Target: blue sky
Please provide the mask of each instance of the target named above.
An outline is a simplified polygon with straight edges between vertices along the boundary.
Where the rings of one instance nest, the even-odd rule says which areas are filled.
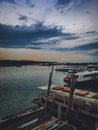
[[[6,59],[25,60],[37,60],[65,62],[98,62],[98,0],[0,0],[0,59],[2,60]]]

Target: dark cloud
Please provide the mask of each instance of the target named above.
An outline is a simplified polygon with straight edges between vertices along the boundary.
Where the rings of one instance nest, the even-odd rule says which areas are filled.
[[[47,26],[49,27],[44,26],[42,22],[37,22],[36,24],[29,27],[25,26],[21,26],[21,27],[17,25],[18,26],[12,27],[14,26],[4,25],[0,24],[0,46],[3,47],[22,47],[20,46],[24,47],[28,45],[29,44],[30,44],[38,48],[41,46],[39,45],[54,45],[59,43],[63,40],[72,40],[80,38],[74,34],[67,33],[63,33],[62,31],[62,27],[57,26],[51,27]],[[22,17],[22,19],[25,19],[25,17]],[[43,41],[46,40],[46,42]],[[47,40],[48,39],[50,40]]]
[[[33,4],[32,4],[31,0],[28,0],[24,1],[26,0],[23,1],[19,0],[21,1],[15,0],[0,0],[0,3],[4,2],[8,2],[14,4],[18,4],[19,3],[23,4],[27,4],[28,6],[33,8],[34,7],[36,6]]]
[[[15,3],[15,0],[0,0],[1,4],[2,2],[6,2]]]
[[[68,34],[63,38],[66,40],[75,40],[80,38],[80,37],[73,34]]]
[[[65,5],[71,2],[71,0],[57,0],[57,4],[60,5]]]
[[[37,50],[42,49],[42,48],[38,46],[34,46],[30,47],[28,46],[26,48],[30,49],[34,49]],[[22,46],[22,48],[23,48],[23,47]]]
[[[85,51],[87,50],[88,51],[89,50],[98,49],[98,42],[93,42],[95,43],[84,44],[86,45],[81,45],[72,49],[76,50]]]
[[[90,12],[88,11],[84,12],[87,14],[90,14]]]
[[[86,32],[86,34],[98,34],[98,32],[94,30],[92,31]]]
[[[73,9],[70,7],[69,6],[68,11],[71,11]]]
[[[95,43],[84,44],[86,45],[81,45],[72,49],[76,50],[87,50],[98,49],[98,42],[93,42]]]
[[[65,15],[67,15],[68,12],[72,10],[77,10],[78,11],[85,10],[85,8],[89,9],[88,8],[88,5],[92,5],[93,7],[93,4],[96,5],[98,4],[98,1],[96,0],[57,0],[55,7],[56,5],[56,7],[60,12],[61,13]],[[84,12],[86,13],[84,14],[91,15],[91,12],[88,10]]]
[[[98,50],[98,42],[93,42],[95,43],[91,43],[78,46],[71,48],[56,48],[55,50],[63,52],[68,51],[77,51],[77,54],[79,50],[79,52],[82,51],[80,52],[85,51],[92,51],[93,49]],[[98,51],[97,51],[93,53],[93,55],[97,55],[98,53]]]
[[[20,15],[22,16],[19,16],[19,20],[27,21],[28,19],[28,17],[24,15]]]
[[[57,51],[65,52],[66,50],[66,52],[70,50],[69,48],[55,48],[56,52]]]
[[[30,0],[26,0],[26,4],[31,7],[32,7],[32,8],[36,6],[30,2],[32,1]]]
[[[54,45],[58,43],[60,41],[58,40],[50,40],[46,42],[41,42],[40,40],[36,41],[35,42],[33,41],[30,43],[35,46],[44,45],[53,45],[54,43]],[[44,40],[48,40],[46,39],[41,39]]]
[[[81,51],[87,51],[88,54],[92,56],[98,56],[98,40],[97,42],[91,43],[84,45],[79,46],[75,48],[74,49],[74,50]],[[88,52],[89,50],[89,54]],[[96,51],[93,51],[94,50]]]
[[[67,6],[68,8],[68,4],[72,1],[70,0],[57,0],[55,6],[60,12],[60,13],[65,14],[66,14],[65,10],[64,10]],[[72,8],[70,6],[68,9],[68,11],[72,10]]]
[[[91,53],[91,55],[96,56],[98,56],[98,50],[96,51]]]

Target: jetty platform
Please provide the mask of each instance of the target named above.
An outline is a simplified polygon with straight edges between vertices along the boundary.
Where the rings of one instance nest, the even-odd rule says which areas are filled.
[[[10,115],[10,117],[7,117],[0,119],[0,130],[62,130],[60,129],[68,130],[69,126],[70,126],[70,130],[74,130],[74,127],[71,125],[61,120],[60,120],[57,118],[49,114],[45,108],[44,107],[40,107],[38,108],[31,108],[19,113],[13,114],[15,115]]]
[[[72,108],[73,111],[79,111],[77,112],[82,113],[91,117],[93,117],[97,119],[98,121],[98,93],[88,91],[84,90],[75,89],[73,97]],[[68,87],[59,86],[62,88],[58,90],[54,89],[55,87],[55,86],[54,84],[50,90],[49,99],[48,101],[50,105],[56,104],[58,108],[60,106],[65,108],[66,109],[67,109],[69,100],[69,96],[70,88]],[[41,105],[46,105],[44,104],[46,100],[46,94],[43,92],[43,94],[39,97],[36,99],[35,98],[33,102],[38,103],[36,104],[43,106]],[[47,89],[47,86],[42,86],[44,87],[38,87],[43,91],[48,90]],[[52,107],[48,106],[52,109],[54,108]]]
[[[77,128],[79,128],[79,125],[81,125],[81,121],[84,122],[86,122],[88,126],[89,126],[95,130],[97,129],[95,127],[97,126],[98,129],[98,93],[96,93],[84,90],[75,89],[73,97],[71,112],[71,116],[70,120],[71,124]],[[55,86],[55,85],[50,89],[50,93],[48,99],[48,103],[47,108],[49,113],[54,116],[61,120],[65,121],[67,120],[68,108],[69,98],[70,88],[61,86]],[[45,108],[45,104],[47,99],[47,95],[43,92],[42,92],[43,94],[38,98],[34,100],[34,104],[35,103],[40,106],[44,106]],[[47,86],[42,86],[44,87],[39,87],[42,91],[46,91],[47,90]],[[80,123],[79,121],[80,119]],[[55,89],[56,88],[58,89]]]

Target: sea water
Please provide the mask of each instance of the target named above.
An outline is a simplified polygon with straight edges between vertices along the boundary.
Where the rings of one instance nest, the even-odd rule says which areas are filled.
[[[46,66],[23,66],[21,67],[0,67],[0,117],[1,117],[18,112],[31,107],[35,105],[32,101],[33,101],[33,99],[39,96],[43,92],[37,87],[44,86],[48,85],[49,76],[52,67]],[[52,84],[63,86],[64,86],[64,82],[63,79],[67,74],[68,73],[64,72],[55,71],[55,67],[54,70],[52,78]],[[81,89],[92,90],[96,91],[98,90],[98,86],[97,89],[89,86],[86,86],[85,89],[83,85],[82,88],[78,88]]]
[[[45,66],[23,66],[21,67],[0,67],[0,117],[15,113],[16,112],[26,109],[33,106],[34,105],[32,101],[33,99],[37,97],[41,94],[41,90],[38,89],[38,87],[48,85],[49,75],[51,71],[51,67]],[[64,85],[63,78],[65,77],[65,73],[61,73],[54,71],[52,79],[52,84],[60,85]]]

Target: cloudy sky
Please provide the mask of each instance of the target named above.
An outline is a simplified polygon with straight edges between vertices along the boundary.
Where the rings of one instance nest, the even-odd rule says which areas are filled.
[[[37,60],[65,62],[98,62],[98,0],[0,0],[0,60],[8,59],[23,60]]]

